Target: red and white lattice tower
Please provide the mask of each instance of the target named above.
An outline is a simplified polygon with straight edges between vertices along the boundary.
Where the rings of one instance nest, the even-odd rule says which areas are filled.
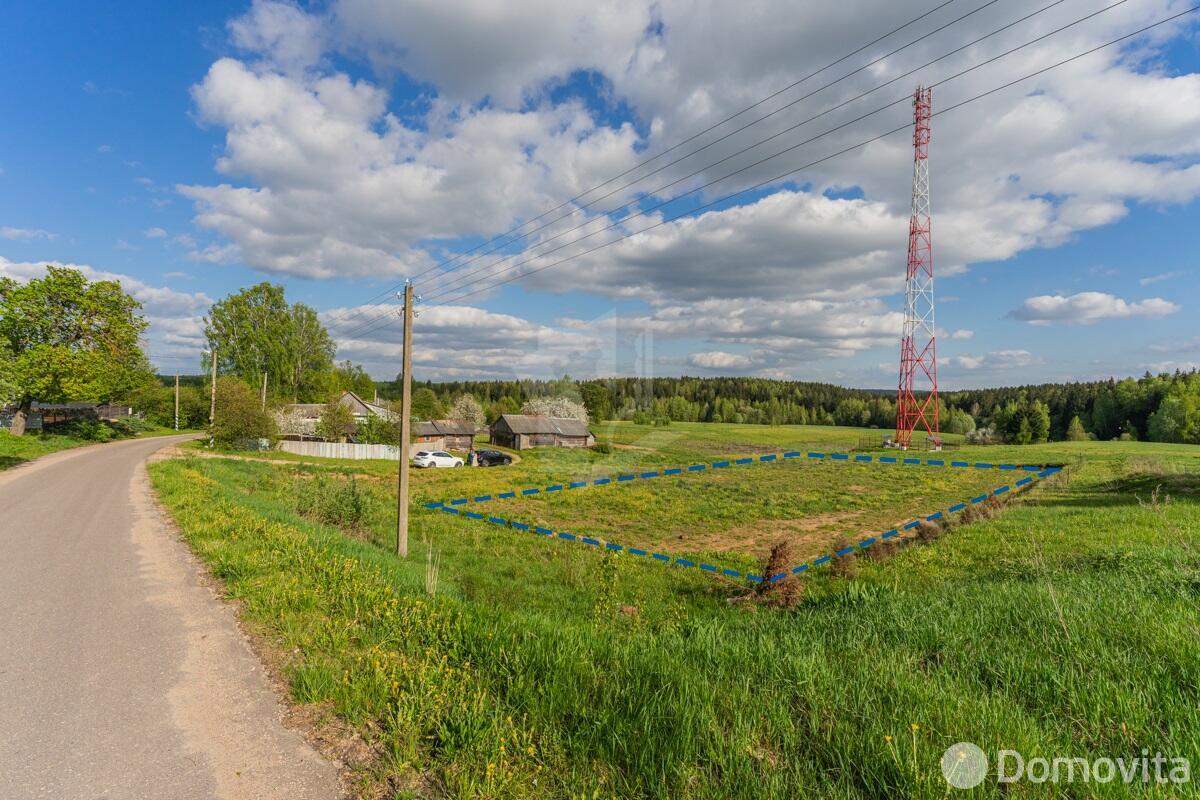
[[[933,272],[928,160],[930,133],[932,91],[927,88],[918,88],[914,96],[914,161],[912,202],[909,234],[905,314],[901,343],[901,357],[894,445],[906,449],[911,445],[914,430],[926,430],[931,445],[940,449],[936,355]]]

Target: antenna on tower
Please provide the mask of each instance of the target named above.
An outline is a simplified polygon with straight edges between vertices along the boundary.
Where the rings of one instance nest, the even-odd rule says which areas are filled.
[[[919,86],[914,95],[914,161],[912,203],[909,232],[905,314],[901,341],[900,370],[897,404],[896,429],[893,446],[908,450],[914,431],[919,428],[926,430],[930,447],[940,450],[935,318],[928,159],[928,147],[930,141],[932,90]],[[925,396],[919,399],[917,392],[926,392]]]

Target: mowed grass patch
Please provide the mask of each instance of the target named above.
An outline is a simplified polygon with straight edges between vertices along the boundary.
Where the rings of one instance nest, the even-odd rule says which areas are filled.
[[[760,561],[778,541],[787,539],[802,560],[827,552],[841,534],[864,538],[1015,481],[1014,472],[916,465],[815,461],[796,459],[730,467],[531,495],[462,507],[535,525],[596,537],[628,546],[681,555],[742,554]]]

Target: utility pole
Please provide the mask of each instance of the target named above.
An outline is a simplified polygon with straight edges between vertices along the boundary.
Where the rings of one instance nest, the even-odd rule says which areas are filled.
[[[179,373],[177,370],[175,377],[175,393],[174,416],[174,428],[177,432],[179,429]]]
[[[413,288],[410,281],[406,281],[403,310],[403,345],[401,385],[402,394],[401,407],[401,426],[397,502],[398,516],[396,550],[398,557],[408,557],[409,468],[411,392],[412,346],[412,333],[414,314]]]
[[[216,367],[217,363],[216,356],[216,348],[213,347],[211,353],[211,384],[210,407],[210,427],[214,424],[215,420],[216,388]]]
[[[267,374],[264,369],[261,392],[261,397],[262,409],[265,413],[266,408],[267,392]]]

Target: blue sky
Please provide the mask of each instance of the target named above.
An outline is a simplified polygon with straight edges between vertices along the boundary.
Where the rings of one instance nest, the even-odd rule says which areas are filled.
[[[388,287],[539,215],[923,12],[935,3],[850,3],[797,19],[783,2],[735,15],[722,4],[575,2],[527,5],[340,0],[328,3],[16,3],[5,8],[0,38],[0,221],[0,272],[26,280],[45,263],[69,263],[121,278],[147,306],[152,358],[164,371],[196,370],[202,345],[200,319],[211,300],[263,279],[285,284],[290,298],[316,306],[339,341],[340,351],[382,378],[394,375],[400,332],[392,320]],[[843,83],[540,233],[545,238],[587,220],[593,226],[528,251],[513,283],[490,289],[513,246],[462,269],[484,268],[465,296],[435,271],[415,283],[428,300],[416,330],[418,378],[612,374],[750,374],[885,388],[895,383],[911,153],[902,134],[695,215],[687,210],[901,124],[912,112],[903,104],[664,209],[681,218],[542,272],[524,273],[577,250],[538,254],[612,222],[602,212],[629,200],[647,208],[672,196],[659,187],[1039,7],[1018,1],[986,9]],[[942,383],[954,387],[1090,378],[1196,366],[1200,361],[1198,240],[1200,236],[1200,82],[1195,19],[1185,19],[935,120],[931,160]],[[1181,10],[1172,0],[1135,0],[935,91],[935,110]],[[933,81],[1104,7],[1104,3],[1070,0],[1057,8],[828,118],[674,187],[685,191],[904,94],[918,80]],[[978,5],[963,0],[820,77],[824,82]],[[661,219],[649,214],[626,222],[625,234]],[[613,240],[614,231],[586,239],[578,248]],[[799,90],[761,107],[766,112],[799,95]]]

